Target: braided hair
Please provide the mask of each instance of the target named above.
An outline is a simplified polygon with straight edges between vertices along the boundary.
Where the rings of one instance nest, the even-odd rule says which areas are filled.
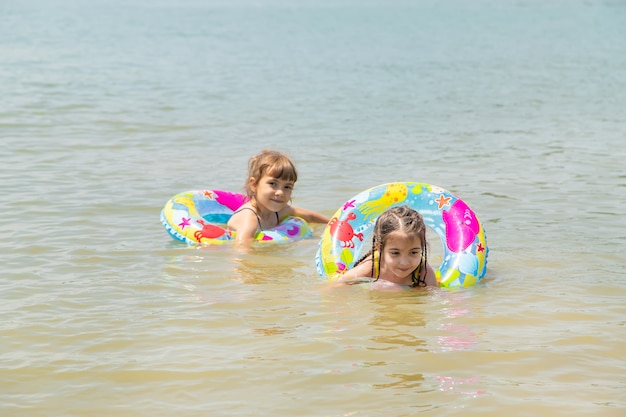
[[[426,228],[422,216],[415,210],[405,205],[391,208],[380,215],[376,221],[373,234],[372,245],[371,250],[356,262],[355,266],[361,263],[371,256],[372,264],[371,276],[378,281],[380,274],[381,254],[389,234],[400,230],[410,236],[418,236],[421,243],[422,251],[420,263],[412,273],[412,282],[411,287],[426,287],[426,281],[427,250],[426,241]],[[378,243],[378,250],[375,248]]]

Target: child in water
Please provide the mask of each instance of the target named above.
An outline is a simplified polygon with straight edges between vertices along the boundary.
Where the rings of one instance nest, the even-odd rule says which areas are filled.
[[[422,216],[416,211],[407,206],[398,206],[390,209],[381,214],[374,225],[372,249],[356,263],[354,267],[343,275],[338,281],[350,284],[357,284],[366,281],[361,278],[373,278],[382,285],[419,287],[438,286],[433,270],[427,262],[426,229]]]
[[[235,245],[249,245],[259,231],[274,228],[287,216],[297,216],[310,223],[328,223],[329,218],[321,214],[308,210],[290,205],[291,196],[297,177],[296,168],[289,157],[279,152],[270,150],[264,150],[259,154],[250,158],[248,165],[248,177],[244,186],[249,201],[243,205],[232,215],[227,224],[228,228],[236,232]]]

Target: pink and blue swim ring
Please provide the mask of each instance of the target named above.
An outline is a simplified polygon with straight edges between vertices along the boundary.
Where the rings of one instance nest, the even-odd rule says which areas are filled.
[[[190,245],[209,245],[222,244],[235,240],[235,234],[226,227],[227,222],[235,211],[248,201],[245,195],[227,191],[206,189],[186,191],[175,195],[167,202],[161,212],[160,219],[165,229],[172,238]],[[312,232],[307,222],[299,217],[285,217],[275,228],[261,231],[255,236],[254,242],[286,242],[312,237]]]
[[[321,276],[333,281],[339,278],[342,273],[353,267],[355,263],[369,248],[363,248],[364,244],[371,235],[376,219],[385,211],[395,206],[406,205],[419,212],[422,216],[426,225],[438,235],[444,245],[443,261],[435,273],[438,282],[441,287],[467,287],[475,285],[486,274],[488,249],[484,228],[473,210],[462,200],[443,188],[425,183],[409,182],[398,182],[383,184],[366,190],[351,198],[336,211],[322,235],[316,257],[317,271]]]

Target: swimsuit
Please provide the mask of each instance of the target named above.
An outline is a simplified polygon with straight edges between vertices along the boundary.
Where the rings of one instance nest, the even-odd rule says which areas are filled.
[[[262,232],[264,230],[261,225],[261,219],[260,217],[254,209],[247,207],[243,208],[242,208],[234,212],[233,215],[238,213],[243,210],[250,210],[254,213],[257,218],[259,228]],[[278,212],[275,212],[276,217],[277,221],[277,225],[280,223],[279,218]]]

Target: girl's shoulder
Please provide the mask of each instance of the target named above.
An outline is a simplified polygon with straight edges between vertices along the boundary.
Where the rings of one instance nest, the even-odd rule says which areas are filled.
[[[236,230],[240,224],[248,219],[256,221],[258,217],[256,210],[249,204],[251,203],[246,203],[240,207],[232,214],[227,223],[230,228]]]
[[[281,209],[278,213],[279,216],[281,220],[286,217],[291,216],[293,216],[297,214],[293,206],[292,206],[288,204],[286,206]]]
[[[233,214],[231,217],[236,215],[239,216],[245,217],[249,216],[257,218],[259,217],[259,210],[252,202],[248,201],[237,209]]]

